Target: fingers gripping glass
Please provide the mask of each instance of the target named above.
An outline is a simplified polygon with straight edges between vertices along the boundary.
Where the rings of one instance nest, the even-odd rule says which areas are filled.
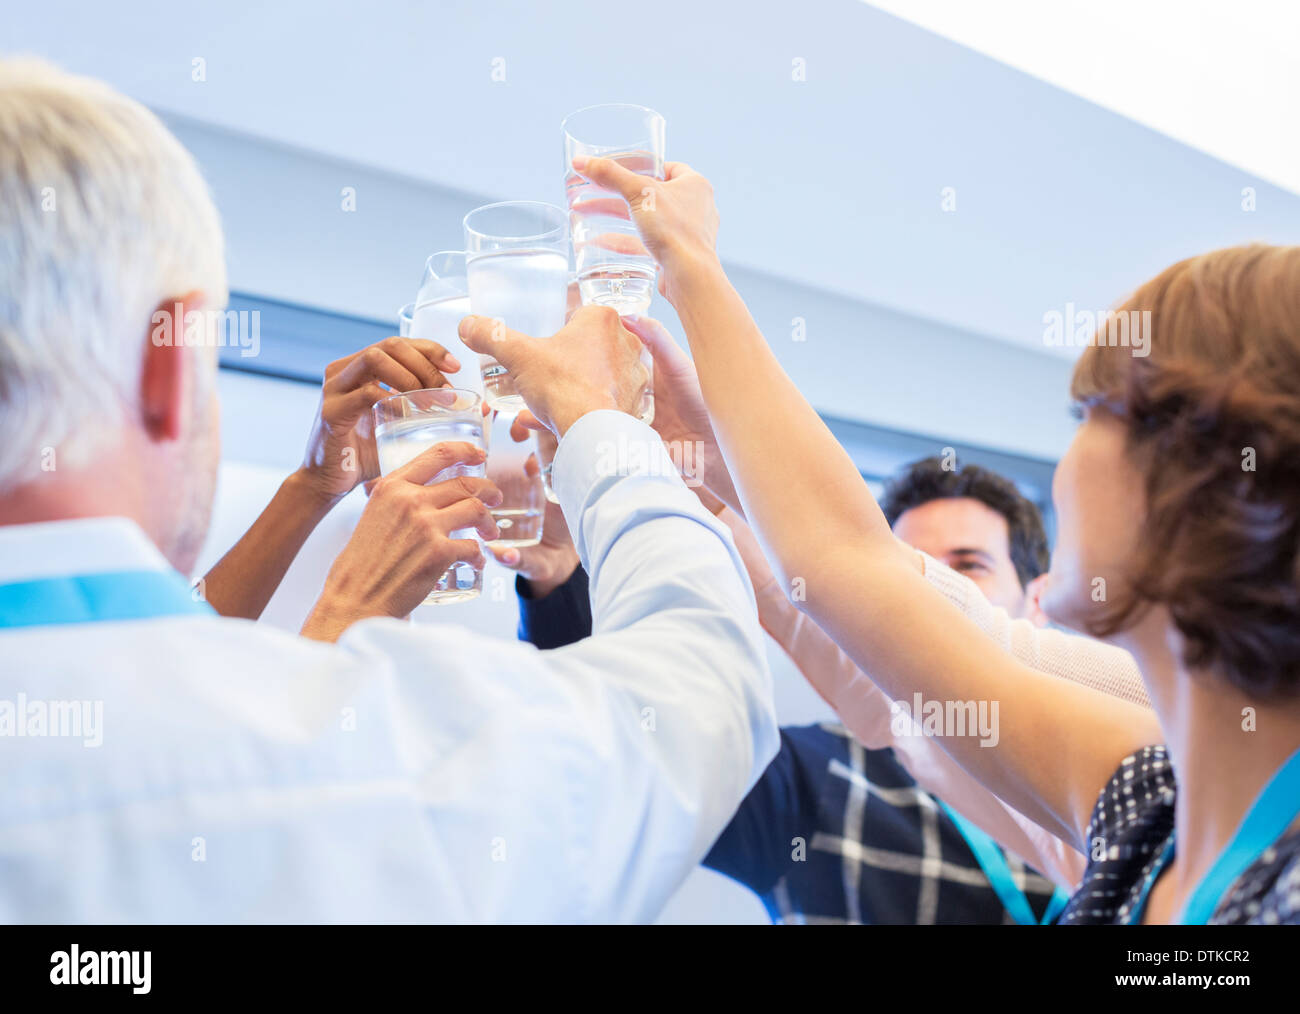
[[[376,440],[381,474],[386,475],[437,444],[450,441],[463,441],[486,450],[481,398],[477,393],[453,388],[413,391],[380,400],[373,408]],[[424,602],[431,604],[447,604],[472,599],[481,593],[483,572],[469,563],[459,562],[452,565],[437,581]],[[460,463],[443,470],[430,481],[430,485],[460,476],[485,476],[485,464],[469,465]],[[478,538],[473,528],[449,532],[451,539]]]

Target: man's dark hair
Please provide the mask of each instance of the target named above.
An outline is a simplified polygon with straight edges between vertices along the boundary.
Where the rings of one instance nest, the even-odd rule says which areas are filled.
[[[914,462],[887,483],[881,506],[891,527],[905,511],[939,499],[970,498],[980,502],[1003,516],[1007,523],[1010,555],[1022,587],[1048,569],[1049,552],[1041,515],[1037,507],[1022,495],[1010,480],[990,470],[974,465],[945,468],[943,459],[933,457]]]

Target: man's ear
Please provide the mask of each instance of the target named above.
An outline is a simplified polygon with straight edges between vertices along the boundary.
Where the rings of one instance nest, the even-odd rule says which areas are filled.
[[[187,357],[202,353],[186,344],[204,338],[207,329],[197,324],[188,334],[185,325],[187,315],[201,310],[204,304],[203,294],[195,290],[179,298],[163,302],[153,314],[145,344],[140,390],[141,422],[150,438],[156,442],[178,440],[185,425],[193,418],[191,402],[193,395],[189,379],[192,374]]]
[[[1050,619],[1042,609],[1040,602],[1049,578],[1049,572],[1045,572],[1033,579],[1025,587],[1025,601],[1023,611],[1023,617],[1029,620],[1037,627],[1044,628],[1050,625]]]

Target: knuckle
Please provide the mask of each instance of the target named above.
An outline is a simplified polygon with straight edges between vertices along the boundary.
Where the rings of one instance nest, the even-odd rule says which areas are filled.
[[[604,328],[610,328],[618,324],[620,318],[616,309],[610,306],[596,305],[586,308],[589,312],[588,316],[596,324]]]

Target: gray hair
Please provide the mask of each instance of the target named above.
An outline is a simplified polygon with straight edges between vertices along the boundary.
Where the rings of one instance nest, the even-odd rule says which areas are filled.
[[[193,290],[204,292],[207,310],[222,310],[228,298],[222,233],[215,205],[192,157],[152,113],[99,81],[72,75],[34,59],[0,60],[0,434],[0,493],[38,476],[44,459],[57,450],[59,467],[82,467],[138,404],[144,345],[150,338],[154,309]],[[208,375],[214,354],[199,355]]]

